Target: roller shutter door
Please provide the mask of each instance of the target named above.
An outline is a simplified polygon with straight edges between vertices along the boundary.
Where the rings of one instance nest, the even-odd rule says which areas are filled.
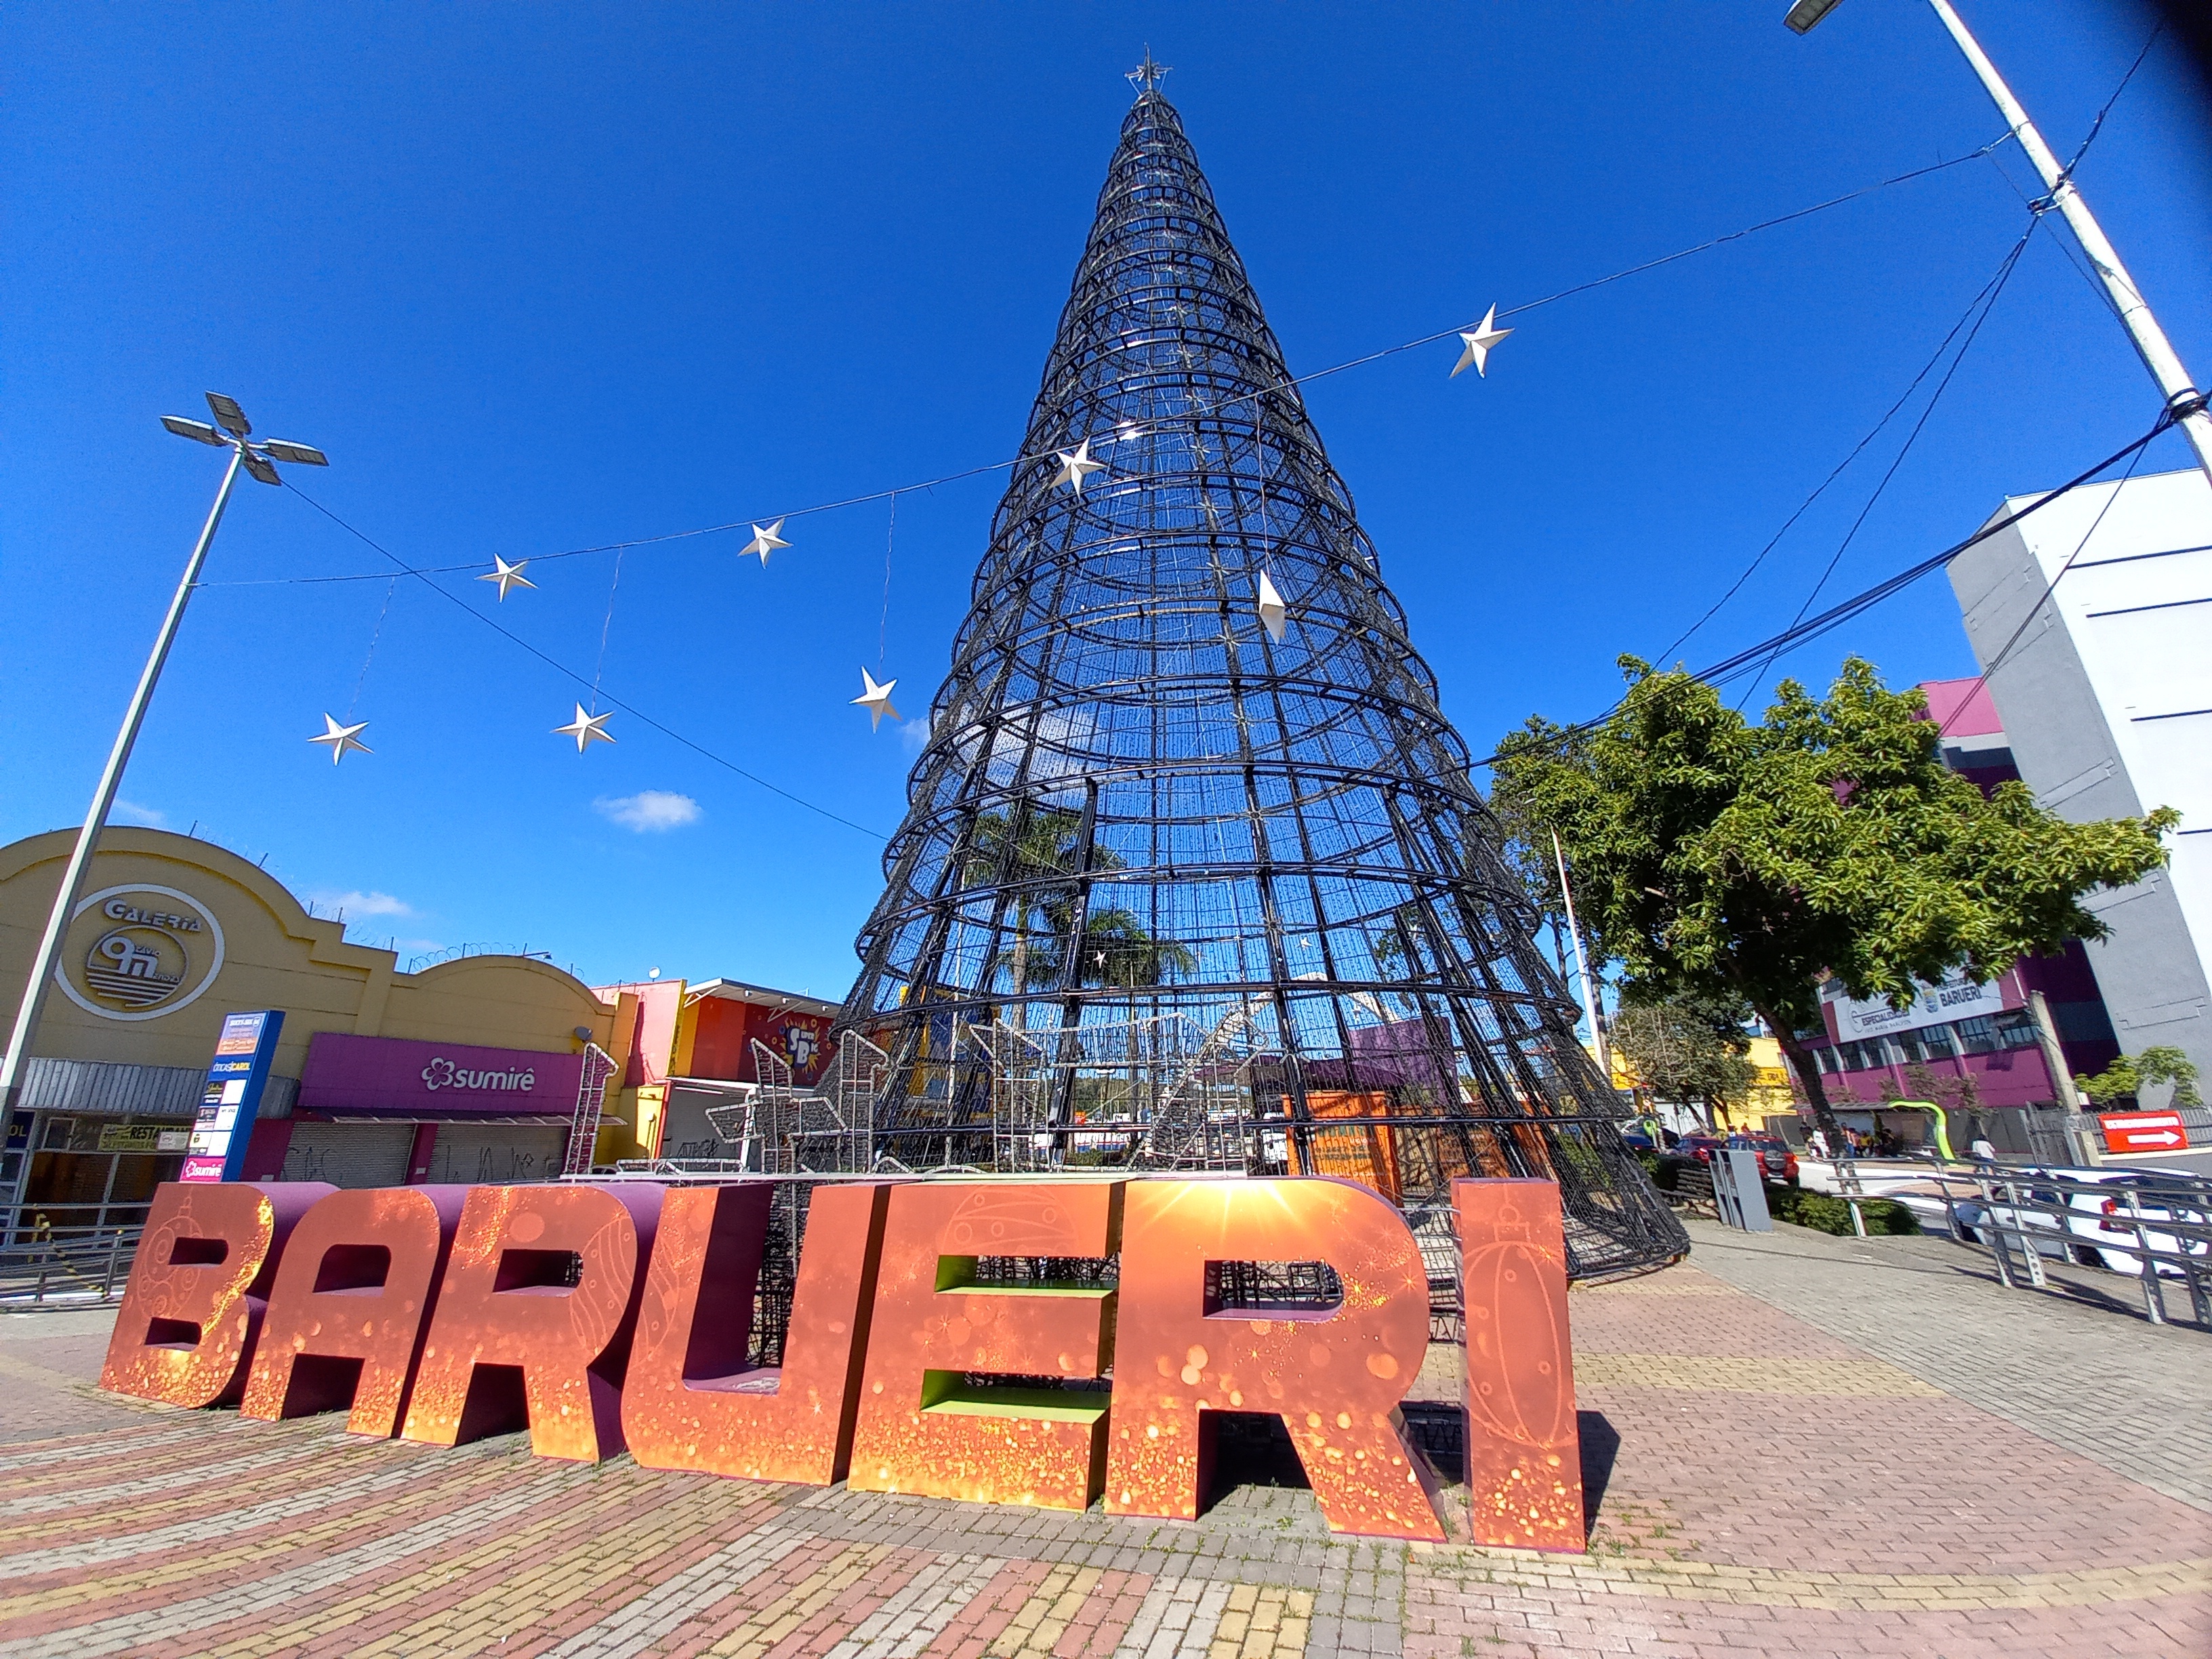
[[[735,1159],[740,1155],[740,1144],[721,1139],[705,1114],[709,1107],[733,1103],[743,1097],[729,1094],[678,1087],[672,1091],[666,1105],[659,1156],[672,1159]]]
[[[413,1123],[321,1123],[295,1120],[281,1173],[283,1181],[319,1181],[349,1188],[404,1185],[416,1127]]]
[[[437,1127],[427,1182],[433,1183],[511,1185],[556,1179],[561,1173],[568,1130],[561,1126],[480,1125],[460,1122],[440,1122]]]

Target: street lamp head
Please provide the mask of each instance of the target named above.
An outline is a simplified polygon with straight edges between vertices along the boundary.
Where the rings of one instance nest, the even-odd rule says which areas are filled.
[[[1784,19],[1788,28],[1802,35],[1818,25],[1841,0],[1795,0]]]
[[[222,429],[201,422],[174,416],[162,416],[162,423],[171,432],[207,445],[234,447],[243,470],[264,484],[277,485],[283,483],[274,461],[327,467],[328,457],[314,447],[286,440],[266,440],[258,444],[249,441],[250,424],[236,401],[223,394],[209,392],[206,398]]]
[[[252,429],[250,423],[236,401],[224,394],[210,392],[204,395],[218,425],[235,437],[243,438],[250,435]]]
[[[313,447],[288,441],[271,439],[262,441],[258,447],[275,459],[295,464],[324,466],[329,465],[328,458],[324,453]]]
[[[204,422],[174,416],[165,416],[161,418],[165,428],[173,433],[207,445],[220,446],[226,442],[225,438],[213,427]]]

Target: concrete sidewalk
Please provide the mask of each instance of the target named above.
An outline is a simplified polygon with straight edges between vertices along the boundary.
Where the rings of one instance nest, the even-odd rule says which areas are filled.
[[[2198,1659],[2212,1650],[2212,1339],[2091,1307],[1999,1290],[1945,1240],[1838,1240],[1788,1227],[1759,1237],[1698,1225],[1696,1265],[1571,1297],[1593,1528],[1587,1558],[1334,1539],[1277,1445],[1240,1442],[1237,1485],[1198,1523],[1163,1524],[743,1483],[643,1471],[625,1457],[593,1468],[532,1459],[515,1436],[450,1451],[349,1438],[332,1418],[273,1425],[111,1401],[89,1387],[105,1339],[103,1315],[1,1317],[0,1654],[730,1654],[753,1659],[1327,1659],[1340,1655],[1466,1659],[1498,1655],[2099,1656]]]

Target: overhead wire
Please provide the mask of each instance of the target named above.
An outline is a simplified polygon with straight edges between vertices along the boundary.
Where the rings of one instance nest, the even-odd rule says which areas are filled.
[[[1960,316],[1904,391],[1840,463],[1805,498],[1715,603],[1656,656],[1662,662],[1705,627],[1749,580],[1791,529],[1876,439],[1940,363],[1958,334],[1967,325],[1985,295],[2014,254],[2008,252],[2000,267],[1968,302]]]
[[[435,576],[474,571],[476,564],[414,567],[287,479],[287,486],[306,503],[398,568],[559,673],[634,718],[709,761],[818,816],[882,841],[884,834],[805,799],[738,764],[624,701],[601,690],[607,632],[611,626],[615,588],[611,586],[608,614],[603,629],[598,670],[590,680],[433,580]],[[1966,155],[1920,167],[1497,313],[1500,316],[1513,316],[1645,272],[1987,155],[2012,137],[2008,134]],[[879,635],[887,632],[890,550],[897,495],[1004,471],[1051,453],[1041,451],[909,483],[785,511],[778,518],[801,517],[881,500],[890,502],[890,530],[887,535],[885,600]],[[1450,337],[1458,329],[1447,329],[1221,400],[1210,411],[1259,398]],[[747,520],[534,556],[540,562],[613,550],[618,555],[614,582],[620,582],[620,556],[629,549],[735,532],[753,523]],[[397,580],[382,572],[200,584],[213,586],[322,584],[368,580]],[[1120,436],[1141,434],[1111,434],[1100,441],[1111,445]]]
[[[1967,694],[1939,726],[1939,736],[1945,735],[1972,701],[1984,689],[1997,670],[2003,666],[2036,617],[2051,599],[2062,579],[2072,569],[2120,495],[2121,489],[2132,477],[2143,452],[2138,451],[2069,556],[2050,578],[2044,589],[2002,647],[1982,668]]]
[[[2093,480],[2111,466],[2140,453],[2175,423],[2171,414],[2165,411],[2148,433],[2038,499],[2030,505],[1868,588],[1823,612],[1672,684],[1718,685],[1737,678],[1770,653],[1826,633],[1946,566],[1972,546],[2043,509]],[[1633,688],[1599,715],[1557,729],[1547,739],[1554,745],[1603,727],[1636,702],[1640,688]],[[1491,767],[1505,757],[1501,750],[1469,763],[1473,770]]]
[[[323,516],[389,561],[404,574],[414,577],[440,596],[577,685],[593,688],[594,696],[710,762],[810,811],[882,842],[889,836],[799,795],[727,759],[629,702],[594,688],[591,680],[507,628],[438,582],[428,571],[416,568],[287,479],[284,486]]]
[[[1988,299],[1965,343],[1961,344],[1958,354],[1905,442],[1834,554],[1807,599],[1793,619],[1793,625],[1802,619],[1804,613],[1817,599],[1875,505],[1901,465],[1933,411],[1981,327],[1993,308],[2004,285],[2017,264],[2043,216],[2055,207],[2057,191],[2067,183],[2099,136],[2107,117],[2148,57],[2164,29],[2164,22],[2161,19],[2154,27],[2128,69],[2099,110],[2080,144],[2061,171],[2059,183],[2049,194],[2040,198],[2031,198],[2022,191],[2007,170],[1997,153],[2003,141],[1986,147],[1983,153],[1990,157],[1999,175],[2020,197],[2031,216],[2027,227],[2002,264],[1991,284],[1984,286]],[[2100,301],[2109,308],[2112,303],[2110,295],[2087,269],[2074,248],[2063,237],[2058,242],[2062,251],[2095,291]],[[1686,639],[1741,586],[1751,572],[1747,569],[1746,574],[1713,608],[1681,638]],[[1771,542],[1753,562],[1751,569],[1755,569],[1775,544]],[[1808,506],[1837,475],[1833,473],[1808,501]],[[1972,314],[1980,298],[1978,295],[1977,301],[1970,303],[1961,322]],[[1669,655],[1682,642],[1679,640],[1661,656]],[[1772,667],[1771,659],[1760,670],[1761,677]],[[1943,347],[1939,347],[1929,365],[1942,357]],[[1924,368],[1914,381],[1915,387],[1928,371]],[[1844,465],[1848,465],[1859,452],[1856,449]],[[1886,415],[1875,430],[1886,424],[1891,416]],[[1778,532],[1777,542],[1790,526],[1786,523],[1782,532]],[[1957,334],[1959,325],[1954,325],[1952,335]],[[1944,344],[1948,345],[1951,336],[1947,336]],[[1906,398],[1910,398],[1911,388],[1907,388]],[[2131,476],[2134,464],[2131,460],[2130,471]],[[1899,406],[1906,399],[1899,399]],[[1894,406],[1889,414],[1895,414]],[[1791,523],[1798,515],[1793,514]]]
[[[1793,626],[1802,619],[1833,575],[1843,557],[1909,455],[1994,308],[2040,221],[2040,213],[2034,215],[1999,267],[1998,272],[1978,299],[1980,308],[1928,402],[1899,449],[1850,526],[1792,620]],[[1759,671],[1763,677],[1782,653],[1779,649]]]
[[[1498,312],[1499,318],[1518,315],[1863,198],[1877,192],[1984,158],[2012,139],[2009,132],[1967,154],[1916,168],[1822,201]],[[1054,452],[1048,449],[970,467],[931,478],[760,516],[758,521],[804,517],[893,498],[899,494],[933,489],[1045,459]],[[1455,325],[1203,405],[1201,416],[1448,339],[1462,330]],[[756,520],[749,518],[710,526],[528,556],[540,563],[747,530]],[[382,572],[235,580],[198,584],[208,587],[330,584],[386,579]],[[422,567],[420,574],[458,574],[477,569],[481,562]],[[1110,446],[1122,434],[1109,434],[1092,441]]]

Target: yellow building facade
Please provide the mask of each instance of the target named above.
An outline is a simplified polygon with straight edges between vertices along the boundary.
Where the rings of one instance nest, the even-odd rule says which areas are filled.
[[[161,830],[115,827],[105,832],[69,930],[0,1170],[0,1224],[24,1206],[125,1206],[175,1173],[223,1016],[235,1011],[279,1009],[285,1018],[262,1117],[292,1126],[283,1133],[256,1124],[262,1174],[295,1178],[480,1179],[528,1165],[534,1176],[566,1134],[574,1096],[557,1112],[541,1085],[536,1101],[470,1097],[471,1079],[572,1075],[588,1042],[624,1063],[635,1012],[623,996],[604,997],[550,963],[513,956],[468,956],[408,974],[391,951],[347,942],[342,923],[313,916],[278,880],[225,848]],[[75,837],[58,830],[0,847],[0,1008],[16,1009]]]

